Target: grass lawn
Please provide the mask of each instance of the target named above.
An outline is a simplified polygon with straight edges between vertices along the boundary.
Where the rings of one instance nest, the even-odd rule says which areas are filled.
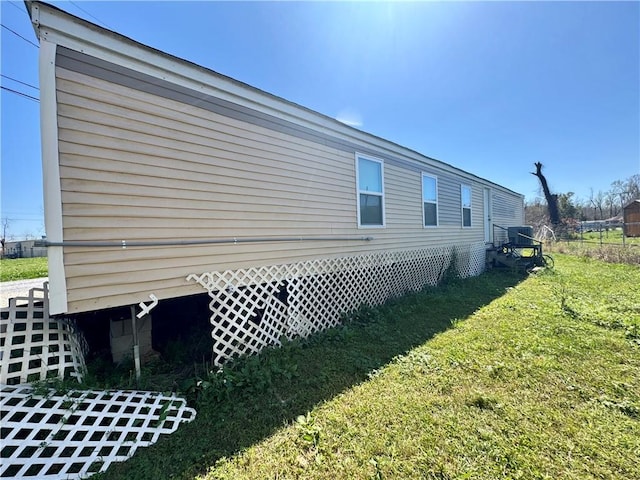
[[[182,385],[199,412],[196,420],[149,448],[139,449],[130,461],[113,465],[99,478],[268,479],[515,479],[640,479],[640,268],[630,265],[608,264],[590,259],[556,255],[556,269],[522,279],[507,272],[495,272],[414,294],[376,309],[363,309],[345,326],[242,361],[218,375],[207,376],[203,364],[200,381]]]
[[[23,280],[42,277],[46,277],[48,274],[48,265],[46,257],[37,257],[35,258],[3,259],[0,260],[0,282],[19,280]]]
[[[591,258],[604,261],[611,263],[625,263],[633,265],[640,265],[640,237],[633,237],[625,238],[623,243],[622,231],[619,229],[608,232],[590,232],[584,233],[582,239],[579,238],[568,241],[563,240],[556,242],[551,242],[545,246],[545,251],[553,253],[564,253],[572,255]]]
[[[623,237],[623,233],[621,228],[617,228],[600,232],[598,231],[585,232],[581,234],[580,233],[576,234],[576,241],[581,241],[593,244],[611,244],[622,245],[623,243],[627,245],[640,245],[640,237]]]

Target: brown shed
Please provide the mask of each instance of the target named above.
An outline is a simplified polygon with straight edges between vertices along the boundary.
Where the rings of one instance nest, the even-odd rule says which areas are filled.
[[[623,208],[623,212],[624,232],[625,236],[630,237],[640,237],[640,198],[632,201]]]

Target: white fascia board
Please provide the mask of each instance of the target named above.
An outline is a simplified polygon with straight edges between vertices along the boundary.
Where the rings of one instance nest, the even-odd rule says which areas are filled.
[[[59,165],[55,66],[56,44],[41,39],[39,57],[40,113],[40,120],[43,176],[45,227],[48,240],[54,242],[63,242],[61,189]],[[63,257],[63,247],[48,247],[49,285],[49,308],[51,314],[67,313],[67,296],[66,281]]]
[[[429,166],[475,182],[492,186],[511,194],[517,193],[507,188],[439,160],[428,157],[406,147],[346,125],[334,119],[195,64],[141,44],[133,40],[76,17],[43,3],[33,2],[32,7],[32,16],[38,37],[72,49],[178,85],[277,117],[331,136],[375,149],[381,155],[400,156],[416,162],[416,166]]]

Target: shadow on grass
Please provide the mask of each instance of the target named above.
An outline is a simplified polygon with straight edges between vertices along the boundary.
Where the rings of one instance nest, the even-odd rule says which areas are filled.
[[[148,448],[138,449],[134,457],[126,462],[112,465],[100,478],[110,479],[133,478],[137,479],[190,478],[203,474],[222,457],[229,457],[258,442],[313,407],[366,380],[371,372],[382,367],[396,356],[403,354],[449,328],[454,320],[463,320],[484,305],[503,295],[506,289],[522,280],[521,276],[505,271],[493,271],[474,278],[452,281],[445,285],[395,299],[378,308],[364,308],[354,314],[346,324],[303,340],[297,340],[277,349],[271,349],[258,356],[241,360],[225,374],[225,383],[203,389],[207,382],[192,390],[198,415],[192,423],[181,426],[178,431]],[[226,393],[220,391],[221,386],[227,389]]]

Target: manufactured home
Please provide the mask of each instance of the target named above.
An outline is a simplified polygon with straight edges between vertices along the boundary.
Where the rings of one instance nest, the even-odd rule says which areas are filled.
[[[303,335],[338,323],[341,314],[363,303],[373,304],[438,281],[446,268],[454,268],[464,277],[484,271],[486,246],[493,242],[494,230],[503,231],[524,222],[523,196],[505,187],[197,65],[146,46],[36,0],[27,3],[40,45],[40,85],[46,232],[49,258],[51,313],[65,315],[129,305],[152,316],[155,302],[206,292],[211,296],[211,319],[219,358],[254,352],[284,336]]]

